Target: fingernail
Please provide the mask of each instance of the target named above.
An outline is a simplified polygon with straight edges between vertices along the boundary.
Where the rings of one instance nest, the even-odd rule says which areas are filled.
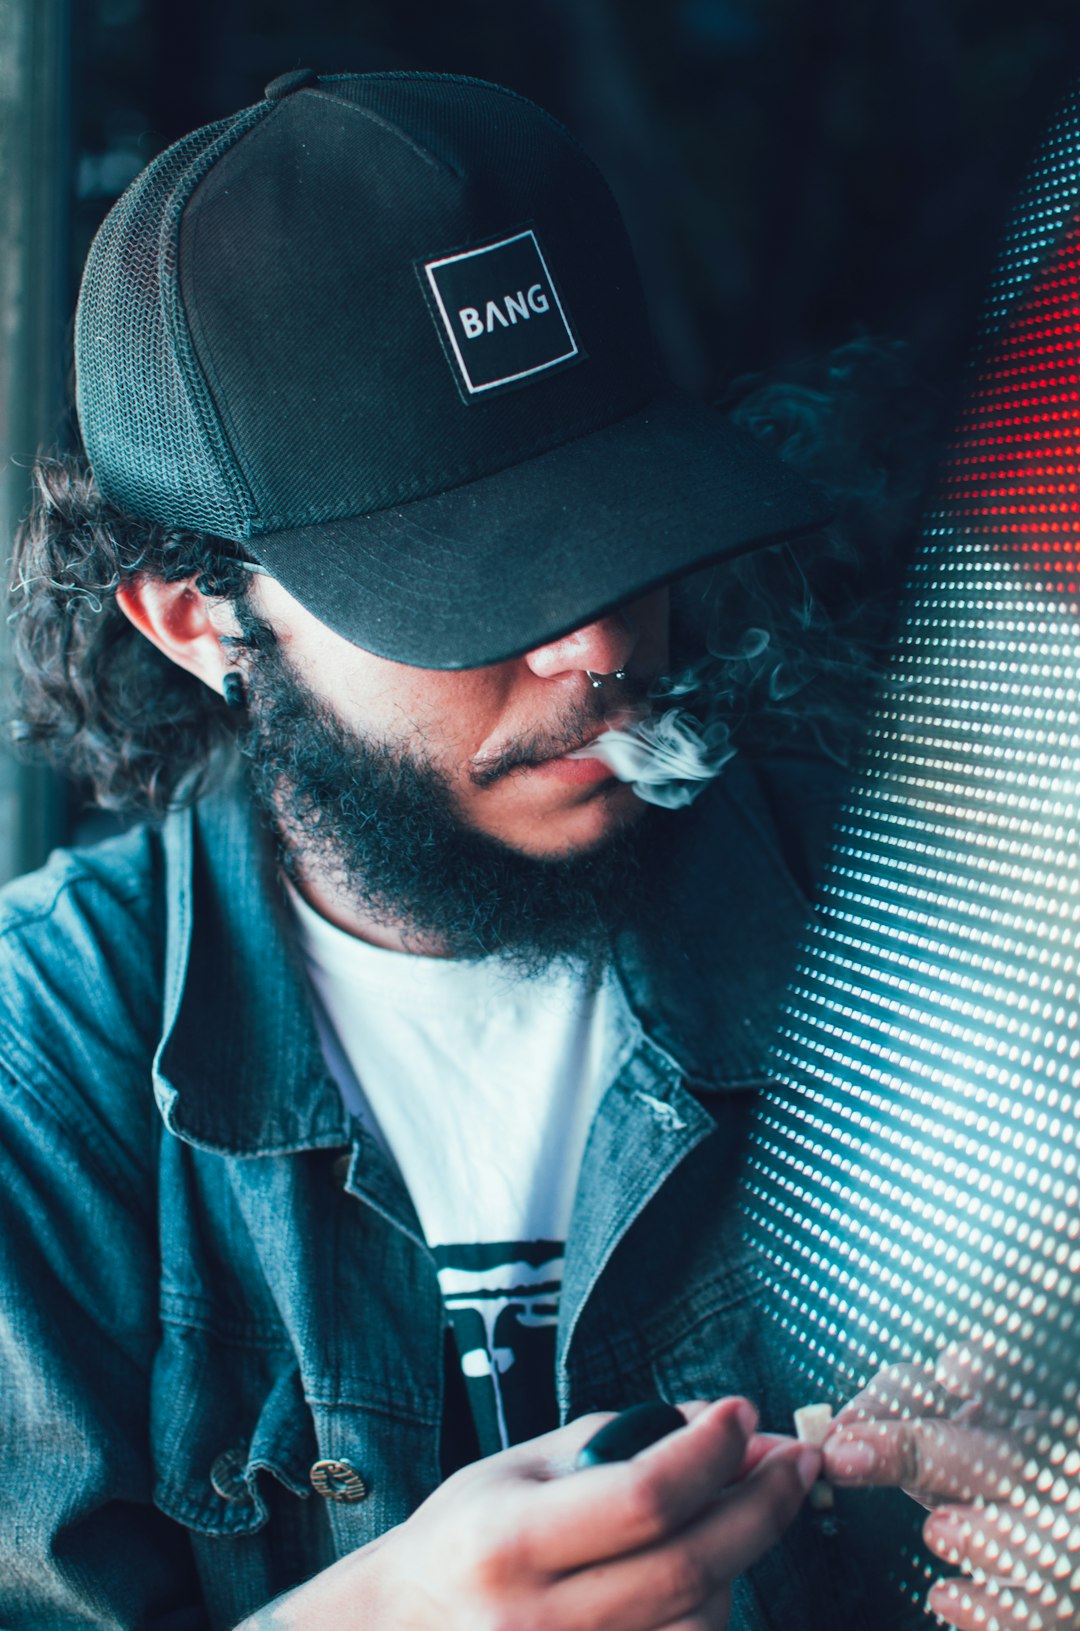
[[[796,1470],[802,1488],[806,1491],[810,1489],[817,1480],[821,1470],[822,1459],[819,1451],[812,1449],[804,1449],[798,1456],[796,1460]]]
[[[959,1601],[959,1594],[952,1582],[939,1580],[930,1588],[926,1600],[926,1608],[928,1612],[935,1613],[944,1618],[948,1618],[948,1611],[956,1606]]]
[[[828,1462],[830,1474],[835,1478],[858,1478],[871,1474],[878,1467],[878,1458],[876,1450],[864,1440],[840,1438],[831,1441],[828,1451]]]
[[[961,1527],[952,1515],[945,1513],[934,1513],[927,1518],[923,1526],[923,1537],[926,1545],[946,1561],[953,1563],[958,1562],[960,1557]]]
[[[744,1434],[748,1438],[754,1433],[758,1420],[758,1413],[754,1406],[747,1400],[742,1400],[738,1405],[735,1412],[738,1423]]]

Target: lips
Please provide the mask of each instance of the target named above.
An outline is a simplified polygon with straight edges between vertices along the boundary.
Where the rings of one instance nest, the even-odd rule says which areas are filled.
[[[567,783],[583,784],[598,783],[613,779],[613,772],[601,757],[583,757],[561,756],[543,761],[529,768],[528,774],[538,777],[551,777]]]
[[[496,752],[471,761],[471,772],[474,783],[483,787],[492,785],[510,775],[577,766],[592,765],[594,772],[601,763],[599,758],[574,759],[574,755],[582,753],[610,730],[623,728],[634,719],[639,718],[644,710],[633,706],[623,706],[604,716],[602,720],[592,719],[585,735],[552,753],[524,757],[517,751]],[[538,732],[537,746],[547,745]],[[547,738],[550,743],[556,735],[553,730]]]
[[[534,761],[535,766],[554,763],[570,758],[595,742],[603,734],[603,730],[599,730],[584,738],[573,746],[565,749],[557,755],[553,755],[545,759]]]

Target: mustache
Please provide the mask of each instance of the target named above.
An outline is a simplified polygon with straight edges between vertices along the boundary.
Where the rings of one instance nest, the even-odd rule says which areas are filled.
[[[485,788],[520,769],[528,768],[577,750],[607,727],[615,717],[624,720],[628,709],[639,707],[646,701],[647,684],[629,679],[603,688],[609,694],[592,693],[580,701],[556,724],[540,727],[471,762],[469,766],[469,781],[478,788]]]

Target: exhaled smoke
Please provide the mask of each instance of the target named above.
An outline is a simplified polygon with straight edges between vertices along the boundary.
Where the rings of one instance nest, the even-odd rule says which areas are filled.
[[[657,680],[648,697],[655,710],[609,729],[569,757],[600,759],[645,802],[668,809],[687,806],[714,780],[736,752],[731,722],[748,687],[763,674],[770,681],[780,670],[767,630],[752,625],[730,642],[713,643],[699,661]],[[697,711],[691,712],[687,706],[662,707],[678,699]]]
[[[923,476],[934,449],[932,409],[916,397],[902,345],[862,339],[821,358],[802,382],[763,382],[743,398],[733,417],[791,464],[825,486],[835,510],[835,521],[815,534],[750,550],[673,588],[673,613],[684,629],[675,651],[687,661],[651,692],[651,715],[607,731],[579,754],[602,759],[648,803],[674,808],[689,803],[715,778],[737,749],[751,757],[795,746],[848,765],[858,747],[866,712],[878,689],[879,640],[888,629],[894,602],[888,583],[904,556],[903,541],[917,516]]]
[[[644,801],[667,809],[688,805],[716,777],[735,752],[728,724],[720,719],[704,724],[683,709],[673,708],[661,714],[651,714],[624,727],[610,729],[569,757],[578,758],[599,758]]]

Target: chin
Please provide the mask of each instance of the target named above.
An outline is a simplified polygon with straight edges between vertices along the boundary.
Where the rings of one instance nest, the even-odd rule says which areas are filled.
[[[626,784],[616,783],[600,797],[595,797],[568,810],[561,816],[548,815],[532,829],[520,835],[502,837],[501,842],[523,854],[539,860],[563,861],[597,852],[641,819],[647,807]]]

